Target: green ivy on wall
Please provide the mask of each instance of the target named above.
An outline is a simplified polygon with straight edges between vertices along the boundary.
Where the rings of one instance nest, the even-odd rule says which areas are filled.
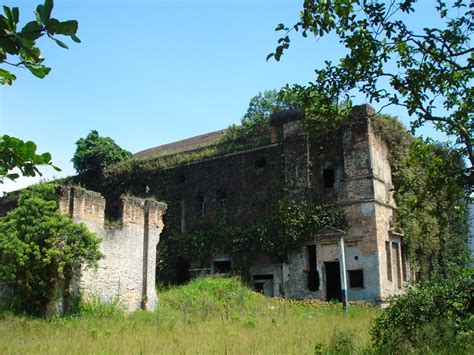
[[[232,267],[233,273],[245,276],[254,258],[260,252],[270,257],[276,262],[284,262],[288,254],[302,244],[325,226],[332,226],[342,229],[346,228],[343,211],[334,205],[312,205],[306,202],[299,202],[282,199],[272,207],[269,216],[254,224],[246,226],[227,226],[224,213],[212,218],[204,217],[200,218],[193,227],[192,232],[182,234],[174,233],[167,239],[161,239],[158,249],[158,271],[161,280],[168,280],[173,281],[174,265],[182,258],[204,267],[209,265],[212,256],[219,253],[228,254],[232,259]]]

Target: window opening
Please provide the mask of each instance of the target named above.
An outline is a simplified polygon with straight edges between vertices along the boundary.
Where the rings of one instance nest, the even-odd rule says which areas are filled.
[[[397,283],[397,287],[400,288],[402,287],[401,276],[400,254],[399,247],[399,243],[392,243],[392,256],[396,259],[392,262],[395,264],[396,271],[396,275],[395,275]]]
[[[259,293],[264,294],[264,283],[262,282],[255,282],[253,285],[255,291]]]
[[[217,274],[225,274],[230,273],[231,269],[231,261],[229,260],[224,260],[222,261],[215,261],[213,262],[214,268],[214,273]]]
[[[204,216],[206,211],[205,210],[205,197],[204,193],[199,193],[196,198],[196,211],[197,215],[202,216]]]
[[[406,253],[407,253],[406,249],[402,244],[401,248],[402,266],[402,273],[403,281],[407,281],[407,260]]]
[[[216,198],[217,206],[222,209],[224,209],[226,206],[227,195],[226,194],[223,190],[217,190],[216,193]]]
[[[262,275],[253,275],[253,279],[256,280],[272,280],[273,278],[273,274],[264,274]]]
[[[386,241],[385,243],[386,255],[386,263],[387,273],[387,277],[389,281],[392,281],[392,268],[391,257],[390,242]]]
[[[334,169],[330,168],[332,169],[324,169],[323,172],[324,188],[332,188],[334,187],[335,179]]]
[[[349,277],[349,284],[350,288],[362,288],[364,287],[363,276],[363,270],[350,270],[348,271]]]

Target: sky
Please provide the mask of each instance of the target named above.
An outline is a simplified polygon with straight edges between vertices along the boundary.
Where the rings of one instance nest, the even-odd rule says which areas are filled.
[[[71,161],[76,147],[75,142],[93,130],[98,130],[101,136],[110,136],[122,147],[134,153],[144,149],[224,128],[233,123],[239,123],[248,106],[251,97],[267,89],[278,89],[287,84],[305,84],[314,79],[314,69],[322,67],[325,60],[337,61],[345,51],[334,36],[319,40],[293,35],[290,49],[285,53],[280,62],[266,61],[266,56],[275,49],[280,33],[273,31],[278,23],[296,24],[303,1],[297,0],[57,0],[52,15],[60,20],[76,19],[79,23],[78,37],[83,41],[79,45],[65,38],[70,50],[62,49],[45,37],[38,41],[47,66],[53,67],[51,73],[42,81],[23,69],[11,70],[19,77],[12,86],[0,87],[0,132],[36,142],[39,152],[51,152],[55,164],[63,170],[59,173],[49,168],[42,169],[45,179],[75,174]],[[19,7],[22,25],[34,19],[33,11],[40,0],[6,1],[2,4]],[[38,180],[33,178],[20,178],[16,183],[6,182],[0,186],[0,191],[16,190]],[[401,109],[391,108],[384,111],[398,116],[408,125],[408,118]],[[446,138],[429,127],[418,132],[442,140]],[[430,18],[429,8],[420,13],[424,21]],[[355,97],[354,102],[358,104],[366,102],[363,97]]]

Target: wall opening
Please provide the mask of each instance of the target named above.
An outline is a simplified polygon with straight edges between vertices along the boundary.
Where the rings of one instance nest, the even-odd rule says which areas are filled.
[[[221,209],[225,209],[226,207],[227,195],[225,191],[219,189],[219,190],[216,191],[216,202],[217,206]]]
[[[264,282],[254,282],[253,285],[254,290],[259,293],[264,294]]]
[[[265,296],[272,297],[274,296],[273,286],[274,282],[274,278],[273,274],[261,274],[259,275],[253,275],[253,287],[256,292],[259,292],[265,295]]]
[[[205,194],[203,193],[199,193],[196,197],[196,215],[199,216],[204,216],[206,211],[205,208]]]
[[[189,261],[180,256],[179,256],[177,261],[175,265],[176,278],[176,282],[178,285],[186,283],[190,280],[190,265]]]
[[[395,266],[395,270],[396,274],[395,275],[398,289],[402,287],[401,276],[400,254],[399,247],[399,243],[392,243],[392,256],[396,259],[394,259],[393,263]]]
[[[307,286],[309,290],[314,292],[319,290],[320,282],[319,272],[318,272],[317,268],[316,245],[309,245],[305,248],[307,248],[308,263],[309,270],[308,271],[308,282]]]
[[[230,273],[231,269],[231,261],[229,260],[217,260],[213,262],[214,270],[214,274],[226,274]]]
[[[328,301],[335,300],[342,301],[341,288],[340,266],[340,262],[325,262],[326,280],[326,300]]]
[[[352,288],[363,288],[364,286],[363,274],[363,270],[350,270],[348,271],[349,279],[349,287]]]
[[[387,277],[389,281],[392,281],[392,268],[391,257],[390,242],[388,241],[385,242],[386,256],[386,263]]]
[[[331,169],[325,169],[323,170],[323,174],[324,188],[333,188],[335,183],[335,176],[334,169],[330,168]]]
[[[402,279],[405,283],[407,280],[407,251],[403,244],[402,246],[401,244],[401,248],[402,266]]]

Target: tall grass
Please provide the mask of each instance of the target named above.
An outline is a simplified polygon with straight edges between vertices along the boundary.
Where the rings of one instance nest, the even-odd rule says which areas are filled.
[[[216,354],[306,354],[325,353],[329,350],[336,352],[361,351],[368,346],[371,322],[378,311],[368,306],[358,305],[351,307],[349,314],[344,314],[339,305],[316,302],[297,302],[266,298],[241,285],[237,279],[197,279],[187,285],[159,292],[160,308],[153,313],[137,312],[125,316],[115,305],[90,304],[82,307],[80,315],[61,318],[41,319],[16,316],[4,313],[0,320],[0,353],[105,353]]]

